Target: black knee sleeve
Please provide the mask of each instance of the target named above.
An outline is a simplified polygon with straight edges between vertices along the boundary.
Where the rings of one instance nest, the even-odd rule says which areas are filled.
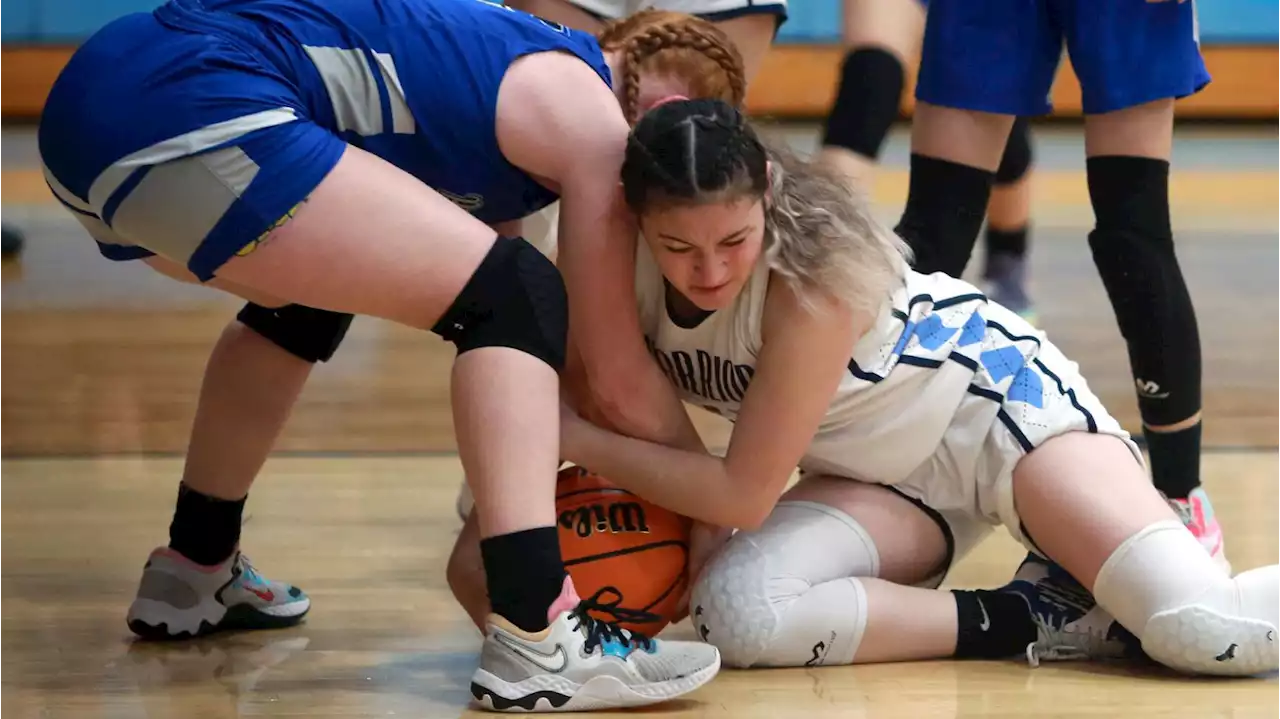
[[[908,198],[901,220],[895,229],[913,251],[913,268],[922,273],[942,272],[960,278],[971,255],[984,219],[993,181],[993,173],[974,167],[912,153],[911,160]]]
[[[457,346],[459,354],[482,347],[500,346],[519,350],[542,360],[558,371],[564,367],[567,338],[568,312],[567,294],[559,271],[551,261],[523,238],[499,238],[449,308],[433,328],[434,332]]]
[[[352,321],[352,315],[316,309],[299,305],[288,305],[275,309],[263,307],[253,303],[248,303],[237,315],[238,321],[297,357],[310,362],[329,361],[345,336]]]
[[[1095,157],[1087,160],[1087,180],[1098,224],[1088,238],[1093,258],[1111,302],[1127,348],[1138,394],[1139,410],[1146,425],[1157,426],[1179,423],[1201,410],[1201,350],[1195,311],[1175,254],[1169,216],[1168,191],[1169,164],[1165,161],[1135,157]]]
[[[859,48],[848,53],[843,62],[841,78],[834,103],[824,128],[823,144],[847,149],[870,159],[877,158],[886,135],[898,115],[904,82],[904,67],[893,54],[878,48]]]
[[[1032,163],[1032,151],[1029,124],[1026,118],[1019,117],[1013,123],[1003,156],[995,175],[995,185],[1006,185],[1015,183],[1023,178]]]

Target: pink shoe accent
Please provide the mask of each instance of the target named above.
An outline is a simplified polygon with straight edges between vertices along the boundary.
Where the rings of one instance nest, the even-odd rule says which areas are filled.
[[[570,576],[566,575],[562,586],[562,590],[557,599],[553,602],[548,610],[548,624],[554,623],[561,614],[573,610],[581,601]]]
[[[1186,499],[1171,499],[1170,503],[1175,507],[1187,528],[1216,562],[1230,574],[1230,564],[1225,557],[1223,532],[1207,495],[1202,488],[1198,488]]]

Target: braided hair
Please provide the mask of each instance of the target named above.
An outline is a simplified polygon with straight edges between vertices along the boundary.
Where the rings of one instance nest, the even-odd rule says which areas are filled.
[[[677,100],[660,105],[642,116],[629,137],[622,173],[625,200],[636,214],[663,207],[714,204],[748,197],[765,200],[764,260],[809,307],[816,307],[821,296],[841,299],[858,312],[876,316],[904,278],[909,250],[903,241],[873,218],[865,202],[850,190],[842,179],[779,148],[764,143],[741,111],[720,100]]]
[[[639,107],[640,77],[645,74],[679,79],[687,83],[692,97],[721,99],[736,107],[745,100],[746,80],[742,57],[735,45],[724,32],[708,21],[682,13],[650,9],[608,24],[597,36],[603,51],[619,51],[624,64],[620,70],[624,113],[630,123],[636,122],[643,109]]]

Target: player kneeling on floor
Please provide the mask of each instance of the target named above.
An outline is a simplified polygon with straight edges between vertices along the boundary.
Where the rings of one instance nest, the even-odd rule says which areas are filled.
[[[1141,453],[1067,358],[1040,332],[963,281],[941,274],[923,275],[909,270],[903,244],[824,171],[765,146],[741,113],[722,102],[682,99],[652,109],[632,130],[623,171],[624,190],[645,237],[637,252],[637,295],[643,331],[681,398],[718,412],[736,423],[726,457],[686,451],[615,434],[566,411],[562,424],[562,455],[653,502],[708,524],[741,529],[702,572],[693,592],[693,620],[730,666],[789,666],[957,657],[1007,657],[1027,652],[1032,660],[1122,656],[1131,645],[1170,668],[1192,673],[1244,675],[1277,669],[1276,630],[1280,622],[1280,566],[1261,567],[1231,578],[1205,551],[1146,477]],[[997,591],[938,591],[945,571],[999,523],[1031,552],[1013,583]],[[805,476],[782,494],[797,464]]]

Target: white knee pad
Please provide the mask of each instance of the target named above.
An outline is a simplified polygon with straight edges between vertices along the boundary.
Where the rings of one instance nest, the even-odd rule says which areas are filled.
[[[1280,627],[1280,566],[1273,565],[1252,570],[1231,578],[1222,571],[1181,523],[1172,520],[1151,524],[1122,543],[1101,567],[1093,586],[1099,604],[1141,640],[1142,648],[1151,658],[1171,668],[1188,673],[1237,676],[1273,671],[1280,667],[1276,632]]]
[[[850,516],[834,508],[813,502],[781,502],[758,531],[737,533],[705,569],[692,594],[691,618],[703,639],[719,648],[724,665],[743,668],[757,666],[809,666],[852,663],[866,624],[866,596],[859,578],[879,575],[879,555],[868,533]]]

